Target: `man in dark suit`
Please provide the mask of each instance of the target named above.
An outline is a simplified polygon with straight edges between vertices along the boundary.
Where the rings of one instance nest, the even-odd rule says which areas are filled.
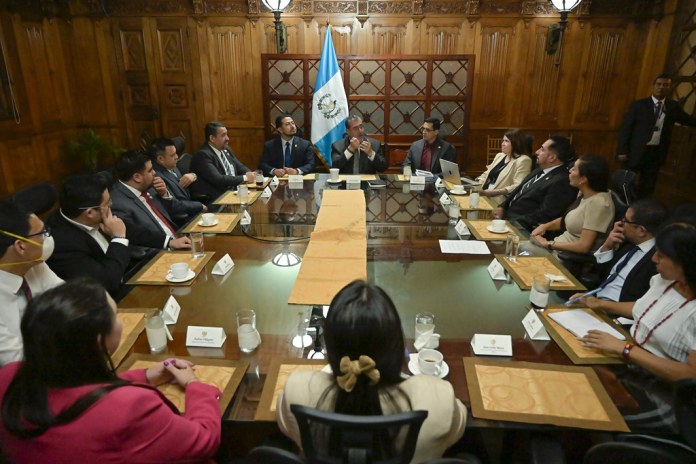
[[[603,280],[594,296],[585,297],[581,301],[589,307],[612,313],[621,313],[622,307],[629,310],[634,302],[645,294],[649,288],[651,279],[657,272],[655,264],[652,259],[655,252],[655,237],[660,227],[668,218],[667,210],[657,201],[651,198],[637,200],[627,210],[624,218],[616,222],[612,231],[603,245],[594,253],[598,263],[603,264],[606,271]]]
[[[660,167],[665,160],[671,139],[671,134],[674,124],[678,123],[688,126],[696,126],[696,118],[685,113],[676,101],[666,98],[669,94],[671,89],[671,77],[666,74],[661,74],[654,79],[652,96],[650,97],[633,101],[626,114],[622,125],[620,129],[617,150],[617,159],[626,164],[629,169],[639,173],[638,195],[642,198],[650,196],[654,191]]]
[[[153,162],[153,167],[157,176],[163,180],[169,193],[177,200],[172,202],[172,207],[171,214],[174,220],[179,224],[183,224],[187,222],[200,212],[207,212],[207,207],[200,202],[192,200],[188,188],[197,178],[196,174],[192,173],[182,174],[177,167],[178,154],[174,142],[170,139],[157,139],[152,143],[150,156]]]
[[[96,173],[69,177],[63,184],[59,198],[60,209],[54,211],[47,220],[46,224],[50,227],[55,243],[54,252],[47,262],[53,271],[64,280],[85,276],[97,279],[114,298],[118,298],[122,289],[122,279],[130,260],[129,242],[126,236],[126,224],[111,212],[111,200],[107,188]]]
[[[165,205],[172,203],[172,197],[162,179],[154,176],[152,162],[145,153],[134,151],[129,151],[122,154],[115,164],[114,171],[118,180],[114,183],[110,191],[113,212],[124,221],[127,227],[127,236],[131,245],[144,248],[167,249],[182,249],[191,248],[189,237],[177,237],[175,227]],[[134,257],[143,257],[145,249],[133,247],[131,252]]]
[[[262,155],[258,167],[263,171],[264,175],[281,177],[287,175],[307,174],[315,170],[315,156],[310,142],[297,136],[297,128],[291,114],[283,113],[276,118],[275,124],[278,135],[265,143]]]
[[[524,228],[531,231],[540,224],[545,223],[562,216],[567,207],[577,198],[577,189],[570,186],[567,166],[574,156],[572,146],[567,138],[554,135],[543,143],[536,153],[537,157],[538,168],[534,170],[522,181],[518,187],[509,194],[494,215],[500,218],[505,217],[512,221],[516,221]]]
[[[439,119],[430,117],[426,119],[421,127],[423,138],[417,141],[412,144],[406,157],[403,162],[403,166],[412,166],[413,171],[417,169],[428,171],[434,174],[441,174],[440,159],[444,159],[451,162],[456,162],[456,151],[453,146],[439,137],[440,123]]]
[[[236,158],[233,152],[227,145],[229,141],[226,127],[220,122],[214,121],[207,124],[205,128],[205,135],[206,141],[193,156],[190,169],[198,176],[198,180],[191,186],[193,197],[203,199],[207,202],[213,201],[228,190],[234,189],[243,182],[254,182],[254,173]]]
[[[356,115],[351,115],[346,120],[346,138],[332,143],[332,168],[338,168],[341,174],[373,174],[387,170],[387,163],[382,153],[381,143],[377,140],[366,136],[362,118]]]

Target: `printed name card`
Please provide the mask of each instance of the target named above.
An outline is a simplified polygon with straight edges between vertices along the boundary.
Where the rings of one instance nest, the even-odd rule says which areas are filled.
[[[360,187],[360,182],[361,178],[360,175],[348,175],[346,178],[346,189],[350,190],[359,189]]]
[[[435,187],[438,188],[443,188],[443,182],[441,178],[437,178],[437,180],[435,182]]]
[[[302,175],[289,175],[288,178],[288,187],[291,189],[299,189],[303,188],[303,181],[304,179]]]
[[[220,348],[226,340],[226,335],[222,327],[189,326],[187,329],[186,344],[187,346]]]
[[[212,274],[217,275],[224,275],[231,270],[234,265],[234,263],[229,254],[225,254],[215,265],[212,271]]]
[[[279,185],[279,181],[278,177],[274,175],[269,185],[274,186],[272,187],[277,187]]]
[[[260,197],[263,198],[270,198],[272,194],[273,193],[271,189],[267,186],[263,191]]]
[[[544,327],[542,322],[535,311],[532,308],[522,320],[522,323],[530,339],[535,340],[541,340],[546,341],[550,340],[550,336]]]
[[[425,183],[426,177],[424,176],[411,176],[410,180],[410,184],[420,185],[424,185]]]
[[[164,306],[163,311],[163,317],[165,324],[174,324],[177,322],[181,308],[174,296],[170,296]]]
[[[489,264],[487,269],[489,274],[493,280],[503,280],[503,281],[507,280],[504,267],[494,258],[490,264]]]
[[[443,193],[440,198],[439,201],[441,205],[446,206],[451,204],[452,202],[450,198],[447,194],[448,193]]]
[[[471,235],[471,233],[466,225],[463,220],[460,219],[455,226],[455,230],[460,236],[464,236]]]
[[[480,355],[507,356],[512,356],[512,343],[510,335],[480,334],[475,334],[471,341],[471,345],[475,354]]]
[[[243,225],[250,225],[251,223],[251,217],[248,211],[245,210],[240,221],[240,224]]]

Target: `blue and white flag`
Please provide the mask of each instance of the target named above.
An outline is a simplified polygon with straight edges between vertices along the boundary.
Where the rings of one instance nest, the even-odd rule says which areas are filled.
[[[334,47],[332,42],[330,25],[328,26],[321,56],[318,74],[314,90],[312,114],[311,140],[327,165],[332,167],[331,148],[332,143],[342,138],[345,131],[345,121],[348,115],[348,104]]]

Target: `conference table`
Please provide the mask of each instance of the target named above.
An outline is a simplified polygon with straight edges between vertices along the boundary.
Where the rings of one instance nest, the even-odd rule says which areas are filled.
[[[281,267],[272,263],[275,256],[294,254],[302,259],[321,206],[321,199],[325,189],[345,189],[347,184],[329,184],[327,174],[318,174],[315,180],[305,180],[299,189],[281,181],[269,198],[259,198],[250,205],[229,205],[221,207],[224,212],[249,212],[251,225],[237,225],[231,234],[205,235],[205,249],[216,253],[190,286],[138,285],[118,304],[122,308],[162,308],[169,295],[174,295],[182,308],[177,324],[171,327],[173,338],[165,353],[172,356],[187,356],[246,361],[249,367],[224,417],[226,430],[252,429],[271,430],[276,424],[259,424],[254,418],[269,367],[274,359],[307,357],[311,347],[297,348],[291,343],[294,337],[305,334],[312,311],[312,306],[289,305],[288,300],[300,266]],[[409,351],[414,351],[412,343],[416,313],[427,311],[435,315],[435,331],[441,335],[439,348],[450,367],[449,379],[458,397],[469,407],[469,395],[462,358],[473,356],[470,340],[475,333],[512,335],[514,356],[505,359],[572,366],[571,361],[554,341],[532,341],[520,322],[529,310],[529,292],[521,290],[513,280],[499,281],[491,279],[487,269],[493,255],[443,254],[438,241],[461,239],[440,200],[444,190],[431,183],[417,187],[392,175],[382,175],[387,188],[371,188],[365,181],[361,185],[366,201],[367,237],[367,280],[383,288],[393,300],[399,312]],[[629,392],[619,378],[630,370],[624,366],[597,365],[594,369],[609,395],[634,431],[641,430],[641,423],[631,423],[631,417],[650,415],[657,418],[658,427],[652,420],[648,430],[669,433],[673,431],[669,410]],[[236,334],[236,312],[242,309],[254,309],[262,342],[254,352],[247,354],[239,350]],[[195,348],[185,346],[186,330],[189,325],[222,327],[228,337],[222,348]],[[468,428],[485,430],[550,429],[554,427],[473,418],[469,409]],[[224,276],[211,274],[214,264],[226,253],[234,260],[234,268]],[[520,250],[535,256],[548,256],[547,251],[523,239]],[[149,349],[144,331],[134,344],[133,353],[148,353]],[[505,253],[504,240],[487,242],[492,253]],[[487,211],[462,211],[463,215],[472,219],[491,217]],[[667,393],[670,385],[652,380],[651,387]],[[234,445],[244,449],[259,443],[242,443],[236,435]],[[552,291],[549,304],[563,302],[561,298]]]

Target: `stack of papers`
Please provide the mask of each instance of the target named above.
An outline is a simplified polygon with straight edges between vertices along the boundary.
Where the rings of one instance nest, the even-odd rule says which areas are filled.
[[[547,315],[567,330],[577,337],[583,337],[591,330],[597,330],[605,332],[621,340],[625,340],[625,337],[607,323],[598,319],[581,309],[570,310],[554,313]]]

